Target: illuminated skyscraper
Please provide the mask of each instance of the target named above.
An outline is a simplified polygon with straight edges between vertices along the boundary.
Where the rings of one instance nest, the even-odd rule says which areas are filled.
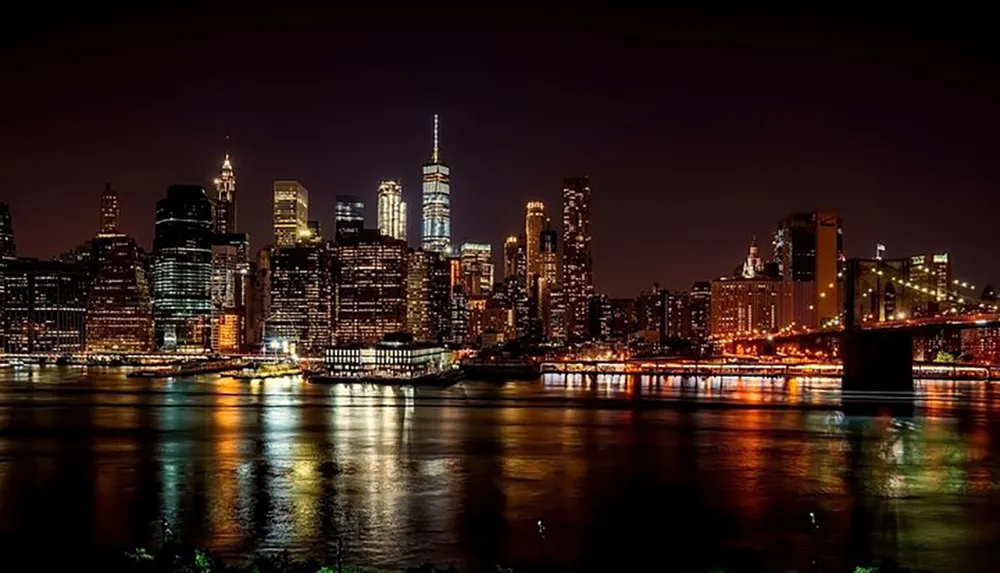
[[[273,206],[274,244],[278,248],[295,246],[300,237],[306,236],[308,232],[308,208],[309,198],[308,191],[298,181],[290,180],[279,180],[273,182],[273,193],[274,197]]]
[[[9,205],[6,203],[0,203],[0,260],[12,260],[16,259],[16,249]]]
[[[565,178],[563,186],[563,254],[562,287],[566,312],[565,318],[567,336],[584,337],[587,331],[589,297],[593,294],[593,278],[591,248],[591,189],[589,177]]]
[[[438,340],[447,334],[448,328],[449,302],[449,262],[439,254],[410,249],[408,257],[407,300],[407,330],[418,341]]]
[[[247,293],[250,287],[249,236],[244,233],[213,234],[211,250],[212,254],[212,327],[211,346],[215,351],[228,353],[239,351],[245,341],[245,325],[247,305]]]
[[[236,180],[229,154],[226,154],[224,158],[219,176],[214,181],[214,193],[212,198],[214,209],[214,231],[220,234],[237,233],[236,194]]]
[[[337,287],[336,328],[336,343],[341,344],[379,342],[386,334],[406,331],[407,322],[407,247],[402,241],[386,237],[375,231],[366,230],[336,246],[339,269],[339,279]]]
[[[519,250],[523,250],[523,246],[519,240],[518,236],[512,235],[506,238],[503,251],[504,261],[503,272],[504,270],[504,278],[516,278],[517,263]]]
[[[531,290],[533,281],[541,275],[540,245],[542,232],[546,225],[546,219],[544,211],[544,204],[540,201],[531,201],[526,204],[525,230],[526,242],[527,272],[529,291]]]
[[[212,312],[211,282],[212,272],[213,206],[202,187],[179,184],[168,188],[167,197],[156,203],[156,226],[153,250],[154,260],[152,268],[153,304],[157,347],[165,350],[182,349],[190,350],[206,348],[210,341],[210,320]]]
[[[433,146],[430,162],[423,166],[423,177],[422,181],[423,205],[422,245],[424,250],[432,252],[443,252],[451,245],[450,198],[450,168],[441,159],[438,140],[438,117],[435,113],[434,118]]]
[[[7,263],[5,271],[6,301],[4,312],[7,331],[5,350],[9,353],[44,353],[65,354],[82,352],[85,346],[86,318],[86,291],[88,277],[86,268],[80,265],[51,261],[40,261],[33,259],[20,259]]]
[[[359,197],[352,195],[336,195],[335,218],[335,237],[338,242],[345,238],[359,233],[364,227],[364,204]]]
[[[712,284],[706,281],[694,282],[689,293],[690,337],[694,349],[699,353],[703,353],[709,337],[711,324],[712,290]]]
[[[463,243],[460,248],[459,255],[461,263],[463,280],[466,293],[472,297],[484,296],[489,294],[492,290],[494,282],[494,266],[492,262],[492,250],[491,245],[478,243]]]
[[[333,299],[333,286],[331,282],[331,263],[330,252],[325,244],[303,244],[293,247],[274,249],[271,254],[271,292],[270,316],[266,324],[268,342],[276,341],[282,344],[286,343],[300,355],[319,356],[332,341]]]
[[[112,189],[110,183],[107,183],[102,194],[101,207],[101,214],[100,235],[116,235],[120,233],[120,208],[119,197],[116,191]]]
[[[402,184],[396,181],[389,180],[380,182],[378,194],[377,225],[382,235],[406,242],[406,204],[402,197]]]
[[[804,289],[801,284],[793,290],[798,293],[811,293],[809,301],[794,301],[795,308],[813,308],[811,317],[798,317],[796,323],[808,326],[817,326],[840,315],[838,273],[843,251],[841,221],[834,212],[814,212],[810,213],[795,213],[780,221],[774,240],[774,255],[784,281],[809,282],[813,285],[811,289]]]
[[[140,248],[134,239],[126,235],[107,234],[94,240],[94,247],[96,272],[89,292],[87,306],[86,348],[89,353],[141,353],[153,350],[153,317],[149,286]]]
[[[547,229],[541,232],[539,239],[540,246],[539,259],[540,273],[538,283],[538,313],[541,324],[542,335],[546,338],[551,340],[552,332],[552,292],[559,288],[558,281],[557,234],[555,230]]]

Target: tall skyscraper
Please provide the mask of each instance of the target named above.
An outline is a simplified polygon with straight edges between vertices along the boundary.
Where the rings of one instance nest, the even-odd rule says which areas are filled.
[[[593,278],[591,248],[591,189],[589,177],[565,178],[563,186],[563,266],[561,286],[565,300],[567,336],[584,337],[587,332],[589,298],[593,293]]]
[[[224,158],[219,176],[214,181],[214,193],[212,198],[214,209],[214,231],[220,234],[237,233],[236,194],[236,180],[229,154],[226,154]]]
[[[435,113],[434,118],[433,147],[430,161],[423,166],[422,192],[423,196],[423,206],[422,245],[424,250],[432,252],[443,252],[451,245],[450,196],[450,167],[444,163],[440,155],[438,132],[438,117]]]
[[[474,297],[488,295],[492,290],[494,282],[494,266],[492,260],[492,248],[490,244],[474,243],[463,243],[459,249],[459,253],[465,290],[467,294]]]
[[[533,281],[541,275],[540,247],[541,235],[546,225],[546,219],[544,211],[544,204],[540,201],[529,201],[526,205],[525,230],[526,242],[527,268],[529,287],[529,292]]]
[[[694,282],[689,293],[690,337],[693,347],[699,354],[704,352],[710,333],[711,322],[712,294],[712,284],[706,281]]]
[[[335,238],[338,242],[349,236],[355,235],[361,231],[364,227],[364,204],[359,197],[352,195],[336,195],[335,218]]]
[[[401,241],[384,236],[376,231],[366,230],[336,246],[339,269],[339,279],[337,287],[336,330],[336,343],[341,344],[379,342],[386,334],[406,331],[407,324],[407,246]]]
[[[275,249],[271,255],[271,315],[266,324],[268,341],[287,343],[300,355],[319,356],[332,341],[333,299],[333,286],[331,280],[331,258],[326,244],[301,244],[295,247]]]
[[[218,352],[229,353],[239,351],[245,342],[245,325],[247,305],[247,293],[250,288],[250,251],[249,236],[245,233],[215,233],[212,239],[212,275],[211,288],[212,302],[211,347]]]
[[[382,235],[406,242],[406,204],[402,196],[402,184],[396,181],[389,180],[380,182],[378,193],[377,226]]]
[[[188,185],[178,185],[169,187],[166,198],[157,202],[152,274],[154,316],[157,347],[167,350],[182,349],[192,350],[206,348],[210,340],[210,320],[212,312],[211,284],[212,270],[213,206],[202,187]]]
[[[841,221],[834,212],[814,212],[810,213],[794,213],[779,222],[774,241],[775,262],[779,265],[783,281],[812,282],[812,301],[795,301],[794,306],[800,308],[814,308],[812,317],[796,317],[795,322],[800,325],[819,326],[826,320],[837,317],[840,313],[838,272],[843,251],[843,239]],[[796,292],[810,292],[810,289],[797,288]]]
[[[120,233],[120,206],[118,193],[112,189],[111,184],[107,183],[102,194],[101,205],[101,212],[100,235],[116,235]]]
[[[550,340],[552,335],[552,292],[559,288],[558,281],[557,232],[550,229],[546,229],[541,232],[539,239],[540,246],[539,259],[540,273],[538,283],[538,311],[543,336]]]
[[[0,203],[0,260],[12,260],[16,259],[16,250],[10,210],[8,203]]]
[[[275,180],[273,184],[273,208],[274,242],[275,247],[294,247],[300,238],[305,236],[308,232],[308,208],[309,198],[308,191],[298,181],[290,180]]]
[[[505,279],[510,278],[514,278],[516,274],[518,251],[522,247],[520,242],[518,236],[512,235],[506,238],[503,251],[504,262],[503,270]]]
[[[141,250],[135,240],[127,235],[105,234],[95,239],[94,249],[96,270],[87,299],[86,349],[91,353],[125,354],[148,352],[154,349],[152,305],[148,280]],[[102,231],[107,231],[111,227],[102,226]]]

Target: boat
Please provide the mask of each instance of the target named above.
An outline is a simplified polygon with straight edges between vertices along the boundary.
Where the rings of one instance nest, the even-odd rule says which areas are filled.
[[[298,364],[292,363],[281,363],[277,364],[266,364],[254,369],[248,369],[233,375],[233,378],[240,380],[252,380],[283,377],[297,376],[302,374],[303,370]]]
[[[130,378],[161,378],[225,372],[241,369],[247,366],[246,361],[194,361],[178,364],[150,368],[129,372],[126,376]]]
[[[310,383],[323,384],[366,384],[390,386],[437,387],[446,387],[456,384],[465,378],[465,374],[460,369],[454,368],[449,370],[410,378],[394,377],[351,377],[333,376],[325,374],[313,375],[307,378]]]

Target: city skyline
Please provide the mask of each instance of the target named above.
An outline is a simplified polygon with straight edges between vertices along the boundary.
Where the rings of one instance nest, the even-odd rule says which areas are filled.
[[[411,195],[408,237],[420,237],[417,195],[429,144],[429,118],[439,112],[444,130],[443,152],[452,169],[452,243],[489,242],[497,254],[505,237],[522,229],[524,202],[537,198],[557,213],[562,178],[587,173],[593,182],[594,285],[611,296],[629,296],[655,282],[674,290],[724,273],[740,260],[748,237],[758,235],[764,251],[776,217],[797,211],[834,210],[844,218],[845,254],[870,257],[876,243],[888,245],[887,257],[949,250],[961,275],[981,284],[998,282],[988,246],[997,240],[989,214],[998,207],[997,176],[987,169],[997,144],[987,137],[1000,118],[986,98],[993,64],[964,49],[947,33],[936,41],[933,59],[907,50],[917,43],[900,29],[879,37],[855,31],[813,29],[815,40],[788,29],[736,33],[708,49],[702,45],[709,32],[668,33],[641,26],[612,26],[607,35],[596,35],[597,22],[582,22],[588,43],[559,49],[564,32],[544,36],[526,30],[522,49],[505,41],[506,22],[477,33],[464,54],[446,46],[441,54],[457,72],[428,79],[403,48],[413,31],[397,23],[380,32],[363,23],[333,44],[255,49],[249,39],[266,23],[259,15],[240,14],[231,29],[211,34],[202,46],[158,45],[179,22],[139,22],[128,28],[129,54],[114,51],[128,16],[93,23],[96,41],[78,49],[109,56],[99,71],[87,61],[59,62],[39,47],[48,36],[23,31],[24,50],[2,56],[13,64],[11,81],[32,85],[31,96],[14,92],[3,94],[10,137],[0,144],[0,201],[10,202],[19,255],[46,258],[71,249],[91,235],[98,197],[107,181],[118,191],[124,213],[121,230],[151,249],[155,203],[172,184],[197,183],[209,190],[227,152],[239,180],[239,227],[250,233],[253,249],[270,242],[270,198],[273,179],[296,179],[310,190],[310,213],[332,237],[335,195],[359,195],[367,206],[366,225],[372,228],[377,182],[397,175]],[[391,93],[339,89],[329,79],[351,71],[359,81],[399,73],[408,80]],[[351,65],[331,57],[371,34],[394,36]],[[275,79],[291,60],[309,94],[301,99],[282,94]],[[134,57],[163,70],[154,77],[135,75]],[[93,88],[103,81],[135,87],[127,94]],[[223,67],[231,70],[232,85],[206,81]],[[204,86],[188,98],[173,97],[189,82]],[[160,93],[141,109],[127,98]],[[649,82],[648,69],[670,70]],[[861,50],[871,57],[860,63],[852,56]],[[614,107],[606,103],[612,95],[624,98]],[[80,25],[56,21],[55,28]]]

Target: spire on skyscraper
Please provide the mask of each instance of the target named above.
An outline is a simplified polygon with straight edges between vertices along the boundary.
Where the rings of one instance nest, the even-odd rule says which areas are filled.
[[[433,164],[440,163],[439,142],[439,123],[438,114],[434,114],[433,119],[433,144],[431,162]]]

